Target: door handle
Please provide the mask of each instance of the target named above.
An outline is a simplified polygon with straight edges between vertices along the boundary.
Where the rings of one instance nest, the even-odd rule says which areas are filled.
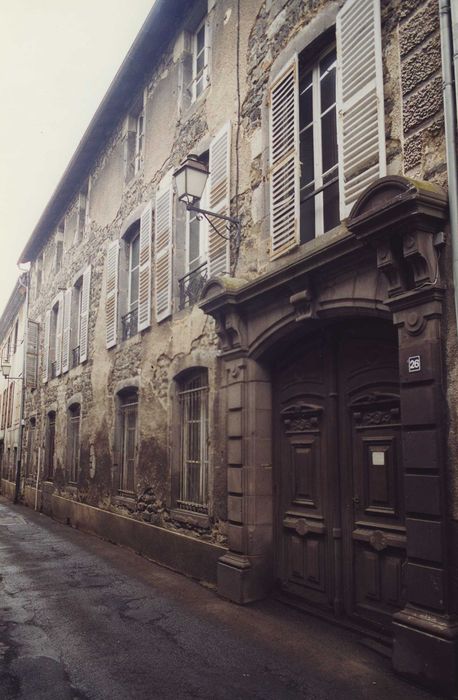
[[[358,505],[360,503],[360,499],[358,495],[356,495],[352,498],[352,502],[356,505]]]

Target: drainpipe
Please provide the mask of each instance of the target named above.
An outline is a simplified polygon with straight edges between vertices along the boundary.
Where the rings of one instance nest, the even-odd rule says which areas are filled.
[[[16,479],[15,486],[14,503],[18,504],[20,493],[21,473],[23,433],[24,425],[25,392],[26,390],[26,364],[27,354],[28,332],[29,295],[29,272],[27,271],[24,285],[20,279],[20,284],[24,287],[26,292],[23,343],[22,378],[22,383],[20,409],[20,415],[18,441],[18,448],[16,468]]]
[[[449,205],[452,251],[453,277],[456,321],[458,330],[458,186],[456,144],[456,116],[455,89],[452,50],[452,26],[450,0],[439,0],[441,46],[442,60],[443,86],[444,110],[447,163]]]

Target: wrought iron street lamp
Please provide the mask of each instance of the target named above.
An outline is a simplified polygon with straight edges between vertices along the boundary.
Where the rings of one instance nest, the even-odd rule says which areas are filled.
[[[198,216],[203,216],[208,222],[214,231],[218,235],[226,240],[235,240],[237,247],[240,241],[241,229],[241,224],[239,218],[226,215],[210,211],[196,206],[195,202],[200,200],[204,191],[208,176],[210,174],[208,169],[204,163],[202,163],[196,155],[190,154],[180,167],[175,171],[174,175],[178,200],[184,202],[188,211],[196,212]],[[214,224],[212,219],[222,220],[226,222],[227,235],[221,232]]]

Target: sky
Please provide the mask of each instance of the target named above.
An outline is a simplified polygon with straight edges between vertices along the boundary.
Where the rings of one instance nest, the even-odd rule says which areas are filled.
[[[153,4],[155,0],[0,0],[0,292],[0,316],[3,311],[19,273],[16,263],[33,229],[38,221],[85,130]]]

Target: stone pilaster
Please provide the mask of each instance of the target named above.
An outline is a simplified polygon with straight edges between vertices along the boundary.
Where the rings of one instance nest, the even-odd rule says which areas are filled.
[[[271,389],[269,376],[256,361],[243,357],[236,359],[227,359],[225,365],[225,384],[223,388],[226,397],[227,415],[228,514],[228,534],[229,552],[221,558],[218,568],[218,593],[238,603],[246,603],[263,597],[272,585],[272,484]]]

